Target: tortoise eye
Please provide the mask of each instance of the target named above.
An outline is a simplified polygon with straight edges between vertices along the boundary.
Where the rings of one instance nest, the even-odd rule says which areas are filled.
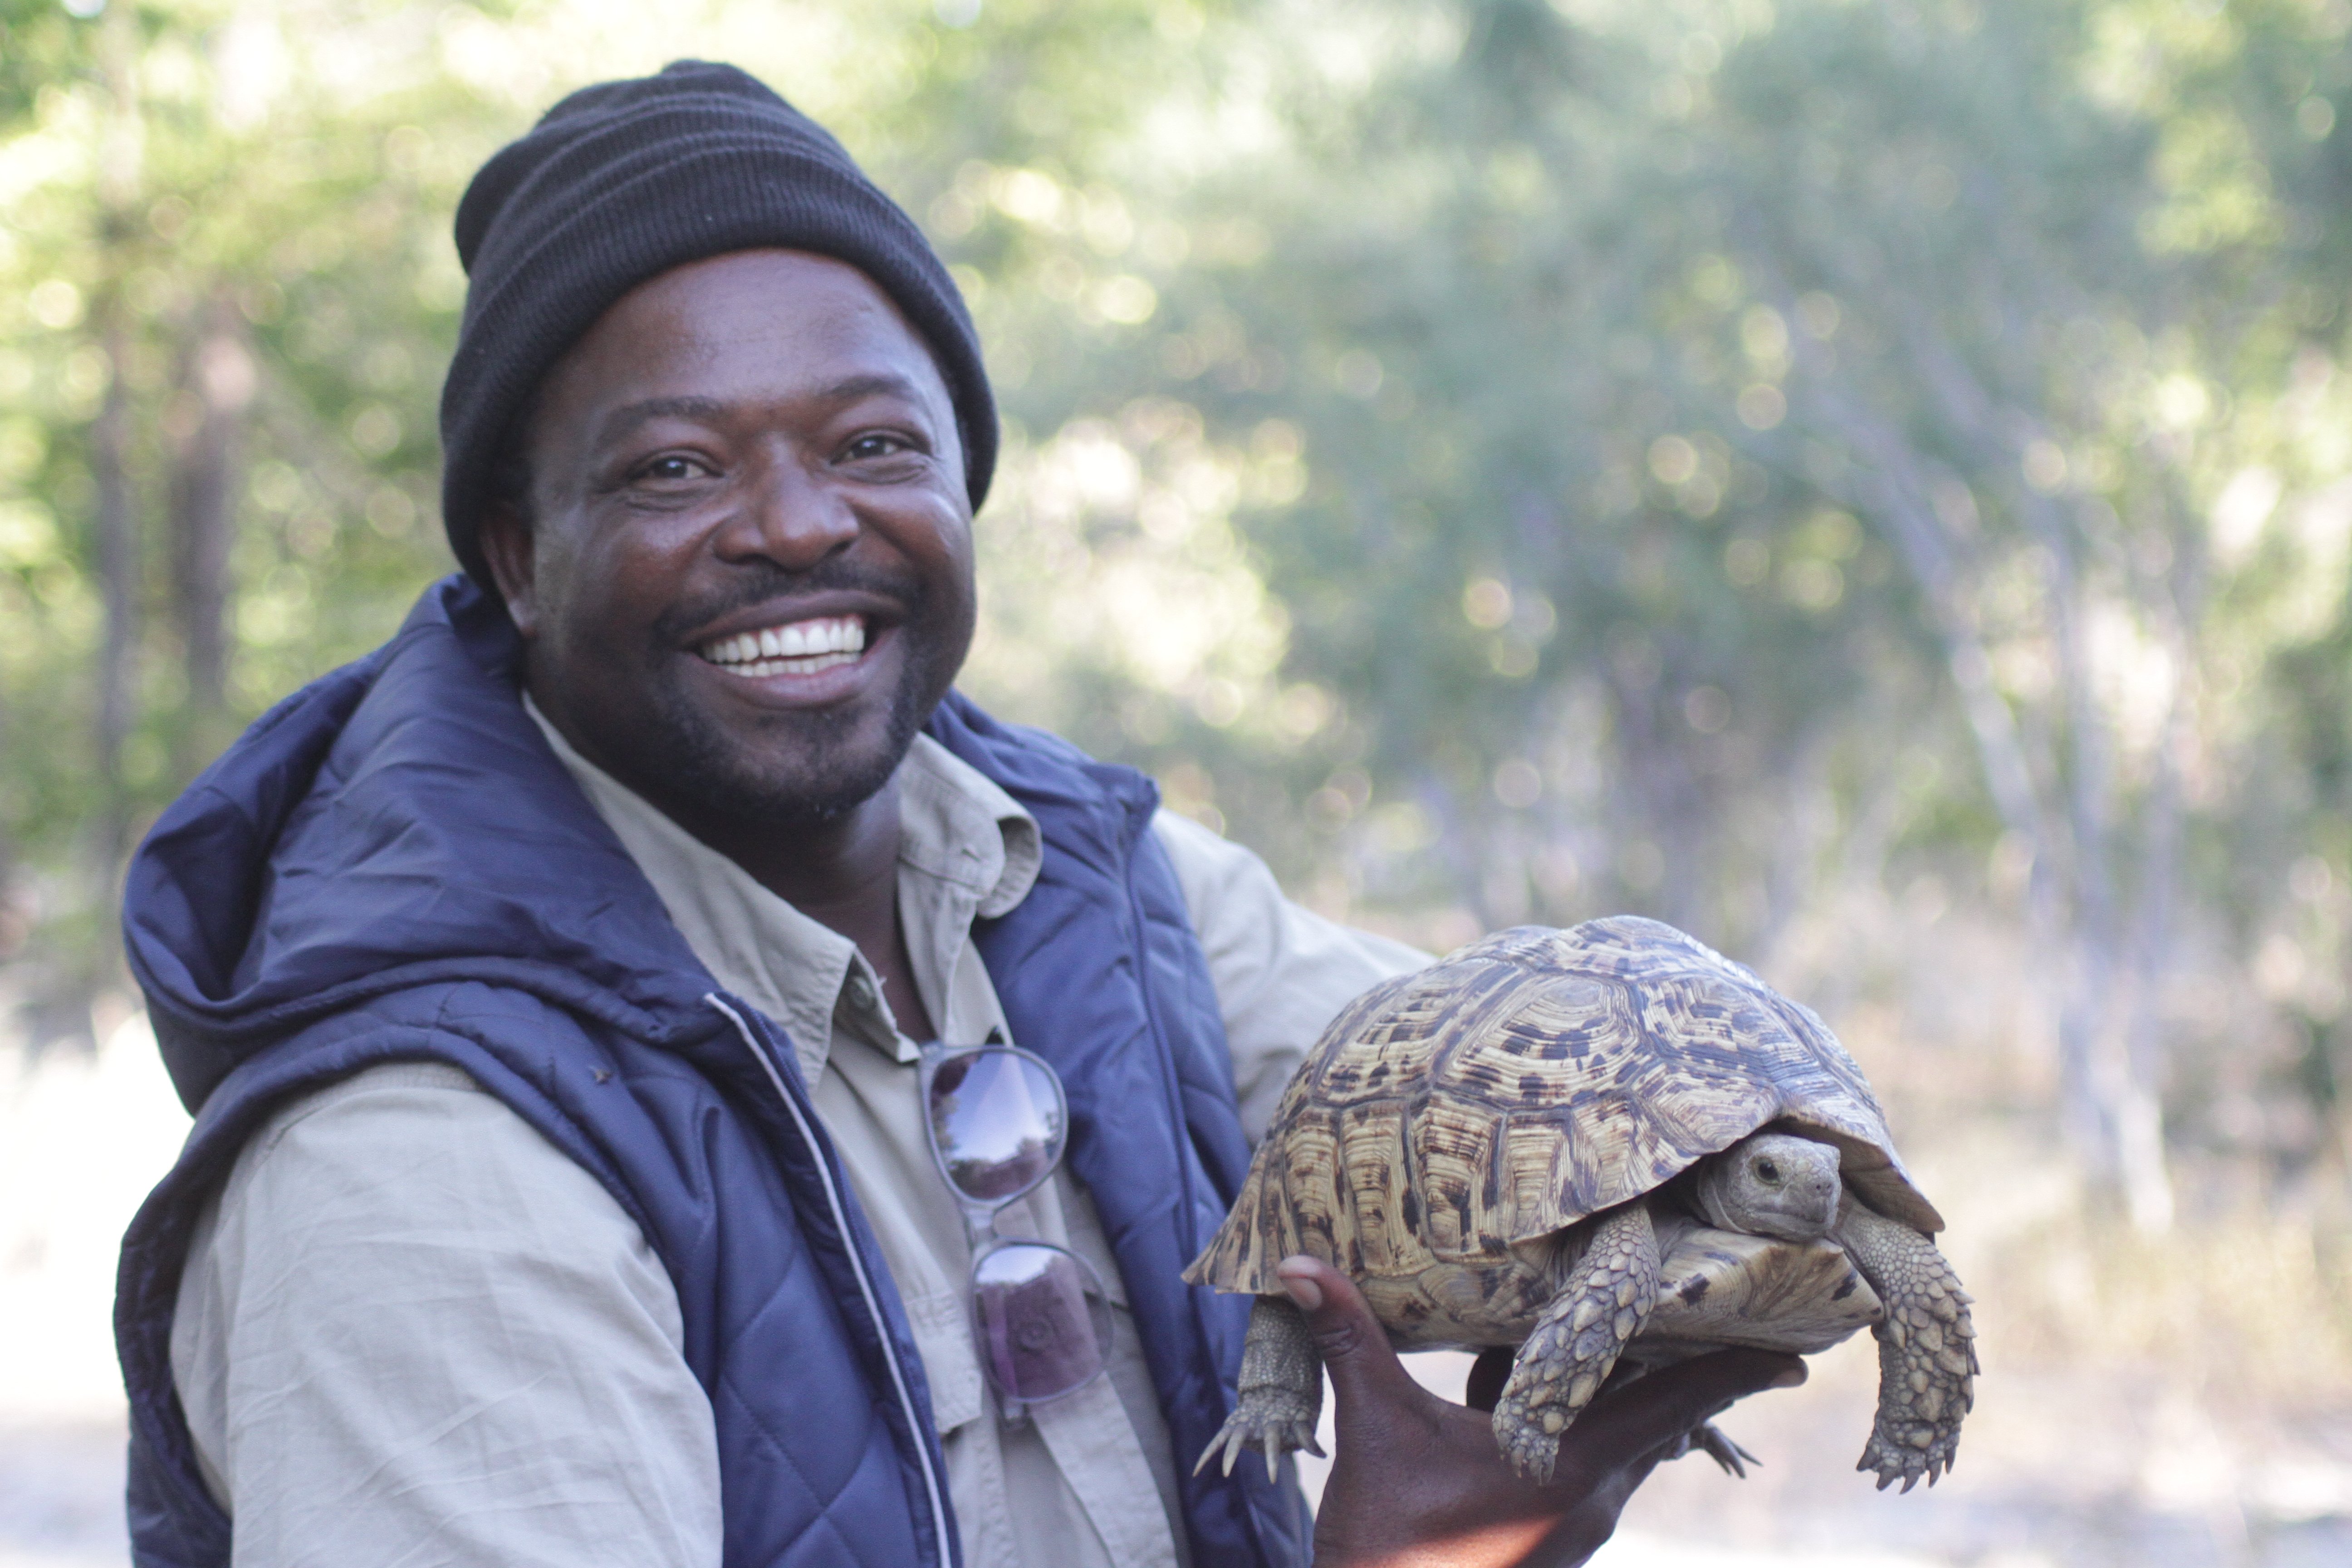
[[[1777,1182],[1780,1178],[1780,1173],[1776,1163],[1768,1158],[1758,1162],[1755,1167],[1757,1174],[1762,1179],[1768,1182]]]

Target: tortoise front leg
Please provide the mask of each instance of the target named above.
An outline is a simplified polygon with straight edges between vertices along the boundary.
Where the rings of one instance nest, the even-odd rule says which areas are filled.
[[[1547,1307],[1519,1352],[1493,1416],[1500,1448],[1522,1475],[1540,1484],[1550,1480],[1561,1432],[1595,1395],[1626,1344],[1638,1331],[1655,1300],[1662,1262],[1646,1205],[1636,1202],[1601,1220],[1575,1269],[1575,1279]]]
[[[1848,1193],[1834,1235],[1883,1302],[1885,1316],[1872,1331],[1879,1344],[1882,1382],[1874,1428],[1856,1468],[1876,1471],[1880,1490],[1900,1478],[1906,1493],[1924,1477],[1932,1485],[1953,1463],[1960,1425],[1973,1403],[1972,1377],[1979,1370],[1967,1296],[1950,1266],[1925,1234],[1868,1209]]]
[[[1315,1435],[1320,1412],[1322,1368],[1302,1311],[1286,1297],[1259,1296],[1255,1302],[1247,1330],[1239,1376],[1237,1406],[1196,1462],[1196,1476],[1223,1450],[1223,1474],[1230,1475],[1239,1455],[1252,1445],[1264,1450],[1269,1480],[1275,1479],[1280,1455],[1301,1448],[1321,1457]]]

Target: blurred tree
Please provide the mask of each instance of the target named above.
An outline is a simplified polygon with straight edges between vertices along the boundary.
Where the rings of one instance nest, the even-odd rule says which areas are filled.
[[[1307,427],[1307,493],[1249,530],[1295,626],[1289,664],[1380,717],[1370,777],[1430,823],[1440,854],[1416,863],[1482,924],[1628,899],[1752,952],[1819,883],[1821,852],[1883,854],[1894,744],[1943,751],[1955,726],[1975,752],[1982,826],[1961,836],[2024,879],[2032,951],[2044,959],[2073,1136],[2148,1229],[2169,1223],[2161,1109],[2163,983],[2173,971],[2185,824],[2182,777],[2210,731],[2200,707],[2216,597],[2208,521],[2278,437],[2245,408],[2282,390],[2304,353],[2332,351],[2339,223],[2324,171],[2280,190],[2259,149],[2293,166],[2333,137],[2333,108],[2310,93],[2343,73],[2344,8],[2287,5],[2193,15],[2163,5],[1698,5],[1657,11],[1485,0],[1454,8],[1357,6],[1318,18],[1324,50],[1297,58],[1283,110],[1301,131],[1275,169],[1254,158],[1199,209],[1248,215],[1265,237],[1243,289],[1201,266],[1168,291],[1192,329],[1170,360],[1203,409],[1236,432],[1278,410]]]
[[[508,126],[444,70],[432,37],[402,8],[357,5],[307,44],[272,5],[16,5],[6,14],[5,245],[0,245],[0,384],[7,393],[0,482],[0,592],[10,634],[0,647],[0,686],[16,733],[55,736],[54,744],[10,748],[0,828],[23,842],[45,946],[43,991],[70,1029],[81,996],[112,973],[110,906],[123,852],[146,818],[268,700],[384,636],[438,553],[422,522],[434,487],[431,401],[459,291],[443,231],[463,169]],[[415,118],[464,144],[441,166]],[[344,52],[373,26],[378,47]]]
[[[470,171],[566,88],[693,51],[739,59],[835,129],[939,237],[973,300],[1009,419],[1003,479],[982,524],[984,628],[968,679],[989,702],[1154,770],[1172,805],[1245,837],[1319,907],[1445,944],[1495,924],[1637,907],[1687,925],[1839,1009],[1918,956],[1892,943],[1955,900],[2016,916],[2033,986],[2017,1018],[2057,1062],[2075,1145],[2151,1228],[2168,1211],[2167,1143],[2228,1142],[2221,1107],[2264,1096],[2338,1129],[2343,978],[2352,929],[2352,426],[2340,363],[2352,204],[2347,0],[880,0],[634,7],[611,0],[0,0],[0,948],[34,931],[10,984],[69,1000],[108,981],[110,885],[125,838],[268,701],[382,639],[445,556],[435,522],[434,398],[463,294],[446,224]],[[2205,984],[2261,995],[2263,1022],[2194,1000]]]

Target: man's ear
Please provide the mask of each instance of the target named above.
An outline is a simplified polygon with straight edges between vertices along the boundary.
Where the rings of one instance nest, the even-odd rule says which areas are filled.
[[[527,641],[536,637],[535,544],[532,528],[519,508],[509,502],[498,502],[486,510],[477,539],[515,626]]]

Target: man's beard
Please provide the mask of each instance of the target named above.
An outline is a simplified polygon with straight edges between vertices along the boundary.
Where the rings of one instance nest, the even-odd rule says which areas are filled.
[[[698,816],[767,829],[806,828],[835,822],[878,792],[889,781],[960,665],[962,649],[950,645],[933,623],[931,596],[917,575],[883,573],[831,563],[802,574],[750,565],[725,602],[706,602],[672,611],[657,623],[649,652],[656,704],[652,718],[664,795]],[[793,754],[792,766],[779,770],[759,765],[767,746],[742,744],[687,698],[673,657],[683,627],[703,625],[741,607],[787,605],[794,596],[833,590],[867,591],[904,605],[907,617],[890,632],[900,647],[900,672],[880,743],[859,746],[851,737],[861,715],[840,708],[778,714],[766,722],[761,741],[786,734]]]

